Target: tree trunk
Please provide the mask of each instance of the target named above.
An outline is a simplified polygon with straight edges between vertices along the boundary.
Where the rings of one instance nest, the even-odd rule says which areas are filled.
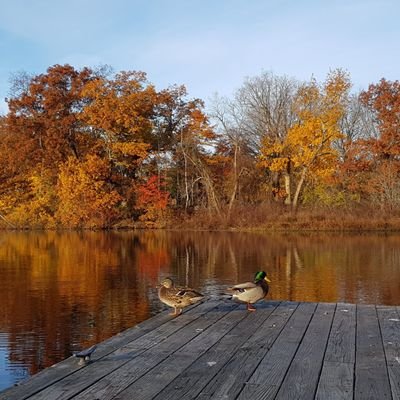
[[[237,172],[237,159],[238,147],[235,143],[235,148],[233,164],[234,179],[234,183],[228,206],[227,217],[228,221],[229,220],[231,213],[231,212],[236,196],[238,185],[239,174]]]
[[[0,219],[1,219],[7,224],[14,228],[16,228],[16,226],[5,218],[1,213],[0,215]]]
[[[298,201],[300,193],[304,183],[307,171],[307,168],[303,168],[300,179],[297,185],[295,195],[294,195],[292,207],[294,211],[296,211],[298,206]]]
[[[276,171],[272,171],[271,176],[272,174],[272,192],[273,198],[275,201],[279,201],[280,181],[280,173]]]
[[[221,216],[221,211],[219,201],[217,197],[216,193],[214,189],[214,186],[210,177],[207,172],[203,171],[203,178],[205,182],[205,186],[208,199],[211,204],[219,217]]]
[[[209,205],[214,209],[219,217],[221,216],[221,209],[218,197],[215,190],[214,185],[209,173],[208,173],[207,168],[203,163],[201,159],[195,154],[192,154],[190,157],[187,153],[187,157],[191,162],[196,169],[203,180]]]
[[[183,134],[181,131],[181,147],[184,159],[184,179],[185,199],[185,212],[189,211],[188,210],[190,197],[189,198],[188,181],[187,161],[187,155],[185,149],[183,138]]]
[[[291,178],[289,173],[285,173],[284,177],[285,187],[286,197],[284,203],[287,205],[291,205]]]

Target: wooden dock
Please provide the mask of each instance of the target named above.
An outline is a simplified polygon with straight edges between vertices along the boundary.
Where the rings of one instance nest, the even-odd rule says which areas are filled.
[[[41,372],[17,386],[0,393],[0,398],[10,400],[39,399],[47,400],[88,399],[168,400],[187,399],[252,399],[308,399],[354,399],[367,400],[400,399],[400,307],[346,304],[281,302],[269,301],[257,304],[257,311],[252,313],[228,301],[209,300],[191,308],[175,319],[164,312],[98,345],[88,365],[82,367],[74,356]]]

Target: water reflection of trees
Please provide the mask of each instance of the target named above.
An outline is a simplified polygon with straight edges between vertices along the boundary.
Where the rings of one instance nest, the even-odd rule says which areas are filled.
[[[151,249],[150,245],[142,246],[134,242],[134,237],[130,235],[87,233],[50,233],[11,233],[3,235],[3,240],[0,252],[0,265],[2,277],[0,294],[1,330],[8,333],[10,359],[14,362],[29,364],[31,374],[70,355],[72,351],[103,340],[149,317],[151,308],[147,294],[148,289],[141,278],[145,269],[146,274],[151,273],[156,258],[159,262],[156,267],[168,264],[161,261],[169,256],[159,248]]]
[[[225,285],[251,279],[256,270],[265,269],[273,280],[270,296],[276,299],[287,299],[303,301],[324,301],[331,302],[342,301],[387,304],[398,304],[400,300],[400,288],[398,284],[400,276],[400,236],[318,234],[312,235],[270,235],[251,233],[213,233],[205,232],[181,233],[165,234],[170,244],[167,246],[175,252],[171,256],[171,264],[169,273],[173,273],[180,283],[202,288],[206,291],[213,290],[209,286],[211,282],[219,289]]]
[[[187,285],[200,289],[207,294],[218,293],[233,283],[252,279],[254,272],[262,269],[267,271],[272,280],[269,298],[305,301],[340,301],[387,304],[400,304],[400,236],[383,237],[375,235],[362,236],[318,235],[312,236],[209,232],[134,231],[130,232],[59,232],[2,233],[0,252],[0,330],[8,333],[8,343],[11,361],[28,365],[31,374],[70,355],[75,348],[82,348],[104,339],[151,316],[162,308],[157,298],[155,287],[162,277],[170,275],[181,285]]]

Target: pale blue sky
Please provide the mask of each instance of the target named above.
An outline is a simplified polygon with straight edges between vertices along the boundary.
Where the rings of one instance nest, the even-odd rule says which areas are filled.
[[[201,97],[207,102],[214,93],[229,95],[242,84],[245,77],[257,75],[265,71],[305,80],[313,75],[322,81],[330,69],[339,67],[349,71],[356,90],[364,88],[384,77],[390,80],[398,80],[400,68],[400,0],[126,0],[0,0],[0,112],[6,112],[4,100],[10,88],[9,80],[12,73],[23,71],[36,74],[44,73],[50,65],[68,63],[77,68],[107,64],[116,70],[140,70],[148,73],[148,78],[159,90],[173,84],[186,84],[190,97]]]

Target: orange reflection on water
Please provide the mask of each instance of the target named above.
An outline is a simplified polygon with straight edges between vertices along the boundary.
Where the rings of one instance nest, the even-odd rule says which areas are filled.
[[[149,287],[154,286],[161,267],[167,268],[167,257],[157,258],[160,262],[156,266],[153,258],[149,279],[143,279],[144,273],[143,268],[138,268],[138,263],[145,259],[146,253],[145,246],[137,248],[132,235],[123,235],[88,233],[6,233],[2,235],[0,251],[1,284],[0,297],[0,331],[8,334],[8,351],[10,361],[20,364],[28,365],[30,375],[69,356],[73,351],[103,340],[149,317],[151,313],[147,291]],[[153,252],[149,252],[151,260]]]

